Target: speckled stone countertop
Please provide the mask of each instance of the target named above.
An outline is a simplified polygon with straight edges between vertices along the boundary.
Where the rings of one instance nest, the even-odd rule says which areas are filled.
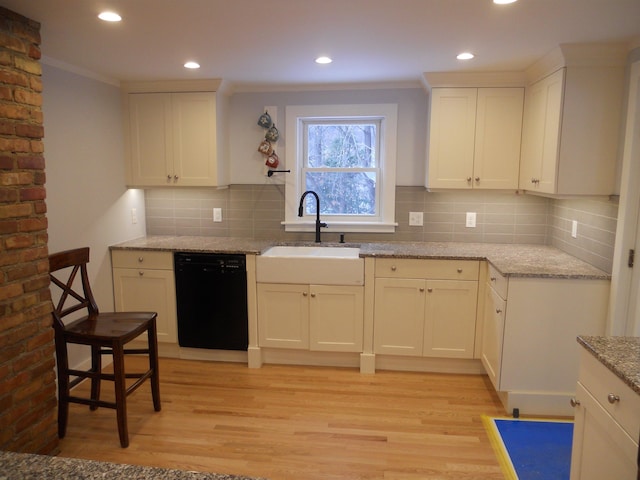
[[[258,480],[247,477],[221,474],[193,472],[169,469],[129,465],[41,455],[16,453],[0,451],[0,480],[33,480],[54,479],[77,480],[140,480],[144,479],[163,480]]]
[[[621,379],[638,394],[640,395],[640,337],[615,337],[593,336],[579,336],[577,339],[579,343],[591,353],[605,366]]]
[[[518,277],[564,278],[585,279],[611,279],[609,274],[554,247],[541,245],[497,244],[451,242],[424,242],[420,243],[398,242],[378,242],[380,243],[343,244],[342,246],[360,246],[360,256],[382,258],[447,259],[488,260],[503,276]],[[143,250],[230,253],[259,254],[274,245],[314,245],[314,243],[297,242],[293,243],[230,237],[180,236],[148,236],[111,246],[111,249],[139,249]],[[323,243],[322,246],[338,246],[341,244]]]

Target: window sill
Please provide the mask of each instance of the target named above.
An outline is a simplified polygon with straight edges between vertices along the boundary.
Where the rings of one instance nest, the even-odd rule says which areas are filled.
[[[321,218],[322,222],[327,224],[328,226],[321,229],[323,232],[328,231],[339,233],[394,233],[398,224],[396,223],[368,222],[363,222],[327,221]],[[285,231],[290,232],[315,232],[315,222],[281,222],[285,227]]]

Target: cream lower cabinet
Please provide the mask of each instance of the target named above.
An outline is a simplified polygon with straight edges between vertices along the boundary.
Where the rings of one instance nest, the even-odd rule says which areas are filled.
[[[258,283],[257,288],[259,346],[318,351],[351,352],[361,352],[363,343],[363,307],[364,286],[307,285]]]
[[[376,261],[374,317],[374,353],[380,354],[453,358],[473,358],[474,352],[478,284],[478,262],[460,261],[385,259]],[[439,275],[445,279],[427,279],[432,275]],[[403,275],[422,278],[396,278]],[[447,279],[454,277],[462,280]]]
[[[169,252],[160,252],[121,250],[112,250],[112,257],[115,311],[154,311],[158,314],[156,322],[158,342],[171,343],[177,343],[177,320],[175,294],[175,283],[173,265],[173,254]]]
[[[581,354],[580,374],[575,399],[575,419],[572,451],[571,480],[599,480],[604,479],[635,480],[637,476],[638,438],[640,434],[640,396],[632,390],[610,371],[597,361],[586,349]]]
[[[485,290],[484,312],[481,349],[480,357],[486,371],[492,383],[496,389],[499,389],[501,368],[502,364],[502,354],[507,302],[506,304],[507,292],[507,279],[498,273],[493,266],[486,264],[487,272],[487,282]]]

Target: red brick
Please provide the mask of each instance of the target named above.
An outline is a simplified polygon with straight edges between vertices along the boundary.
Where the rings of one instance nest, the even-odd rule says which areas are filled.
[[[19,57],[19,56],[15,58],[14,64],[17,69],[31,74],[38,75],[42,75],[42,68],[40,64],[37,60],[30,59],[25,57]]]
[[[24,282],[23,285],[25,292],[36,292],[40,290],[49,286],[50,282],[49,276],[47,274],[46,276],[34,277]],[[39,300],[39,296],[35,296],[32,304],[30,302],[30,306],[36,305]]]
[[[17,36],[30,44],[41,45],[40,23],[25,17],[21,17],[14,22],[12,26],[12,32]]]
[[[25,104],[35,106],[42,106],[42,95],[39,93],[35,93],[27,90],[19,89],[14,90],[14,98],[17,103]]]
[[[27,341],[26,348],[30,350],[47,344],[53,341],[54,335],[54,331],[55,330],[51,329],[46,331],[40,332],[38,335],[34,336]]]
[[[0,300],[4,300],[17,297],[23,294],[22,284],[12,283],[14,284],[8,284],[0,285]]]
[[[14,159],[14,157],[10,156],[0,156],[0,169],[13,169],[15,164]]]
[[[44,135],[44,130],[43,126],[39,125],[23,124],[15,125],[15,134],[22,137],[37,138],[42,138]]]
[[[11,85],[15,85],[19,86],[28,87],[29,85],[29,78],[26,74],[9,69],[0,69],[0,83]]]
[[[41,92],[43,91],[43,87],[42,80],[40,77],[31,76],[29,79],[29,87],[33,90],[37,92]],[[1,51],[0,53],[0,63],[1,61]]]
[[[40,59],[42,55],[39,47],[35,45],[29,45],[27,54],[30,58],[38,60]]]
[[[17,264],[14,268],[10,268],[5,270],[6,276],[8,281],[13,281],[33,276],[37,274],[37,266],[32,263],[28,264]]]
[[[31,117],[30,110],[24,106],[20,106],[9,104],[2,104],[0,107],[0,118],[26,120]]]
[[[16,234],[5,238],[5,245],[7,250],[14,249],[20,249],[27,248],[31,246],[35,243],[33,235],[23,234]]]
[[[9,152],[27,152],[27,153],[31,151],[31,146],[29,140],[20,138],[0,138],[0,151]]]
[[[38,140],[34,140],[30,142],[30,152],[35,153],[43,153],[44,151],[44,143]]]
[[[27,53],[27,49],[23,41],[16,37],[5,32],[0,31],[0,44],[4,48],[20,53],[25,54]]]
[[[17,164],[19,169],[36,169],[36,170],[45,168],[45,161],[43,156],[37,155],[33,156],[21,156],[17,157]]]
[[[13,55],[8,51],[3,50],[1,51],[0,52],[0,65],[8,66],[13,65]]]
[[[30,187],[32,188],[26,187],[28,188],[20,188],[20,201],[39,200],[44,200],[46,197],[46,191],[44,187]]]
[[[47,217],[38,217],[36,218],[30,218],[21,220],[18,222],[19,226],[19,232],[30,232],[35,231],[46,230],[48,225]]]
[[[7,173],[0,173],[0,186],[10,186],[29,185],[33,184],[34,175],[33,172],[20,172],[12,171]]]
[[[15,202],[19,199],[18,190],[13,188],[0,188],[0,202],[5,203],[11,202]]]
[[[43,201],[35,201],[33,205],[35,214],[45,214],[47,211],[46,203]]]

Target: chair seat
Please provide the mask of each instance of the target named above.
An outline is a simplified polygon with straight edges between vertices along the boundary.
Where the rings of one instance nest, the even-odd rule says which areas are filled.
[[[99,317],[91,316],[86,316],[76,320],[66,325],[64,329],[66,339],[74,343],[93,344],[97,341],[101,341],[109,345],[115,338],[126,343],[145,332],[148,328],[149,323],[158,315],[154,312],[100,312]]]

